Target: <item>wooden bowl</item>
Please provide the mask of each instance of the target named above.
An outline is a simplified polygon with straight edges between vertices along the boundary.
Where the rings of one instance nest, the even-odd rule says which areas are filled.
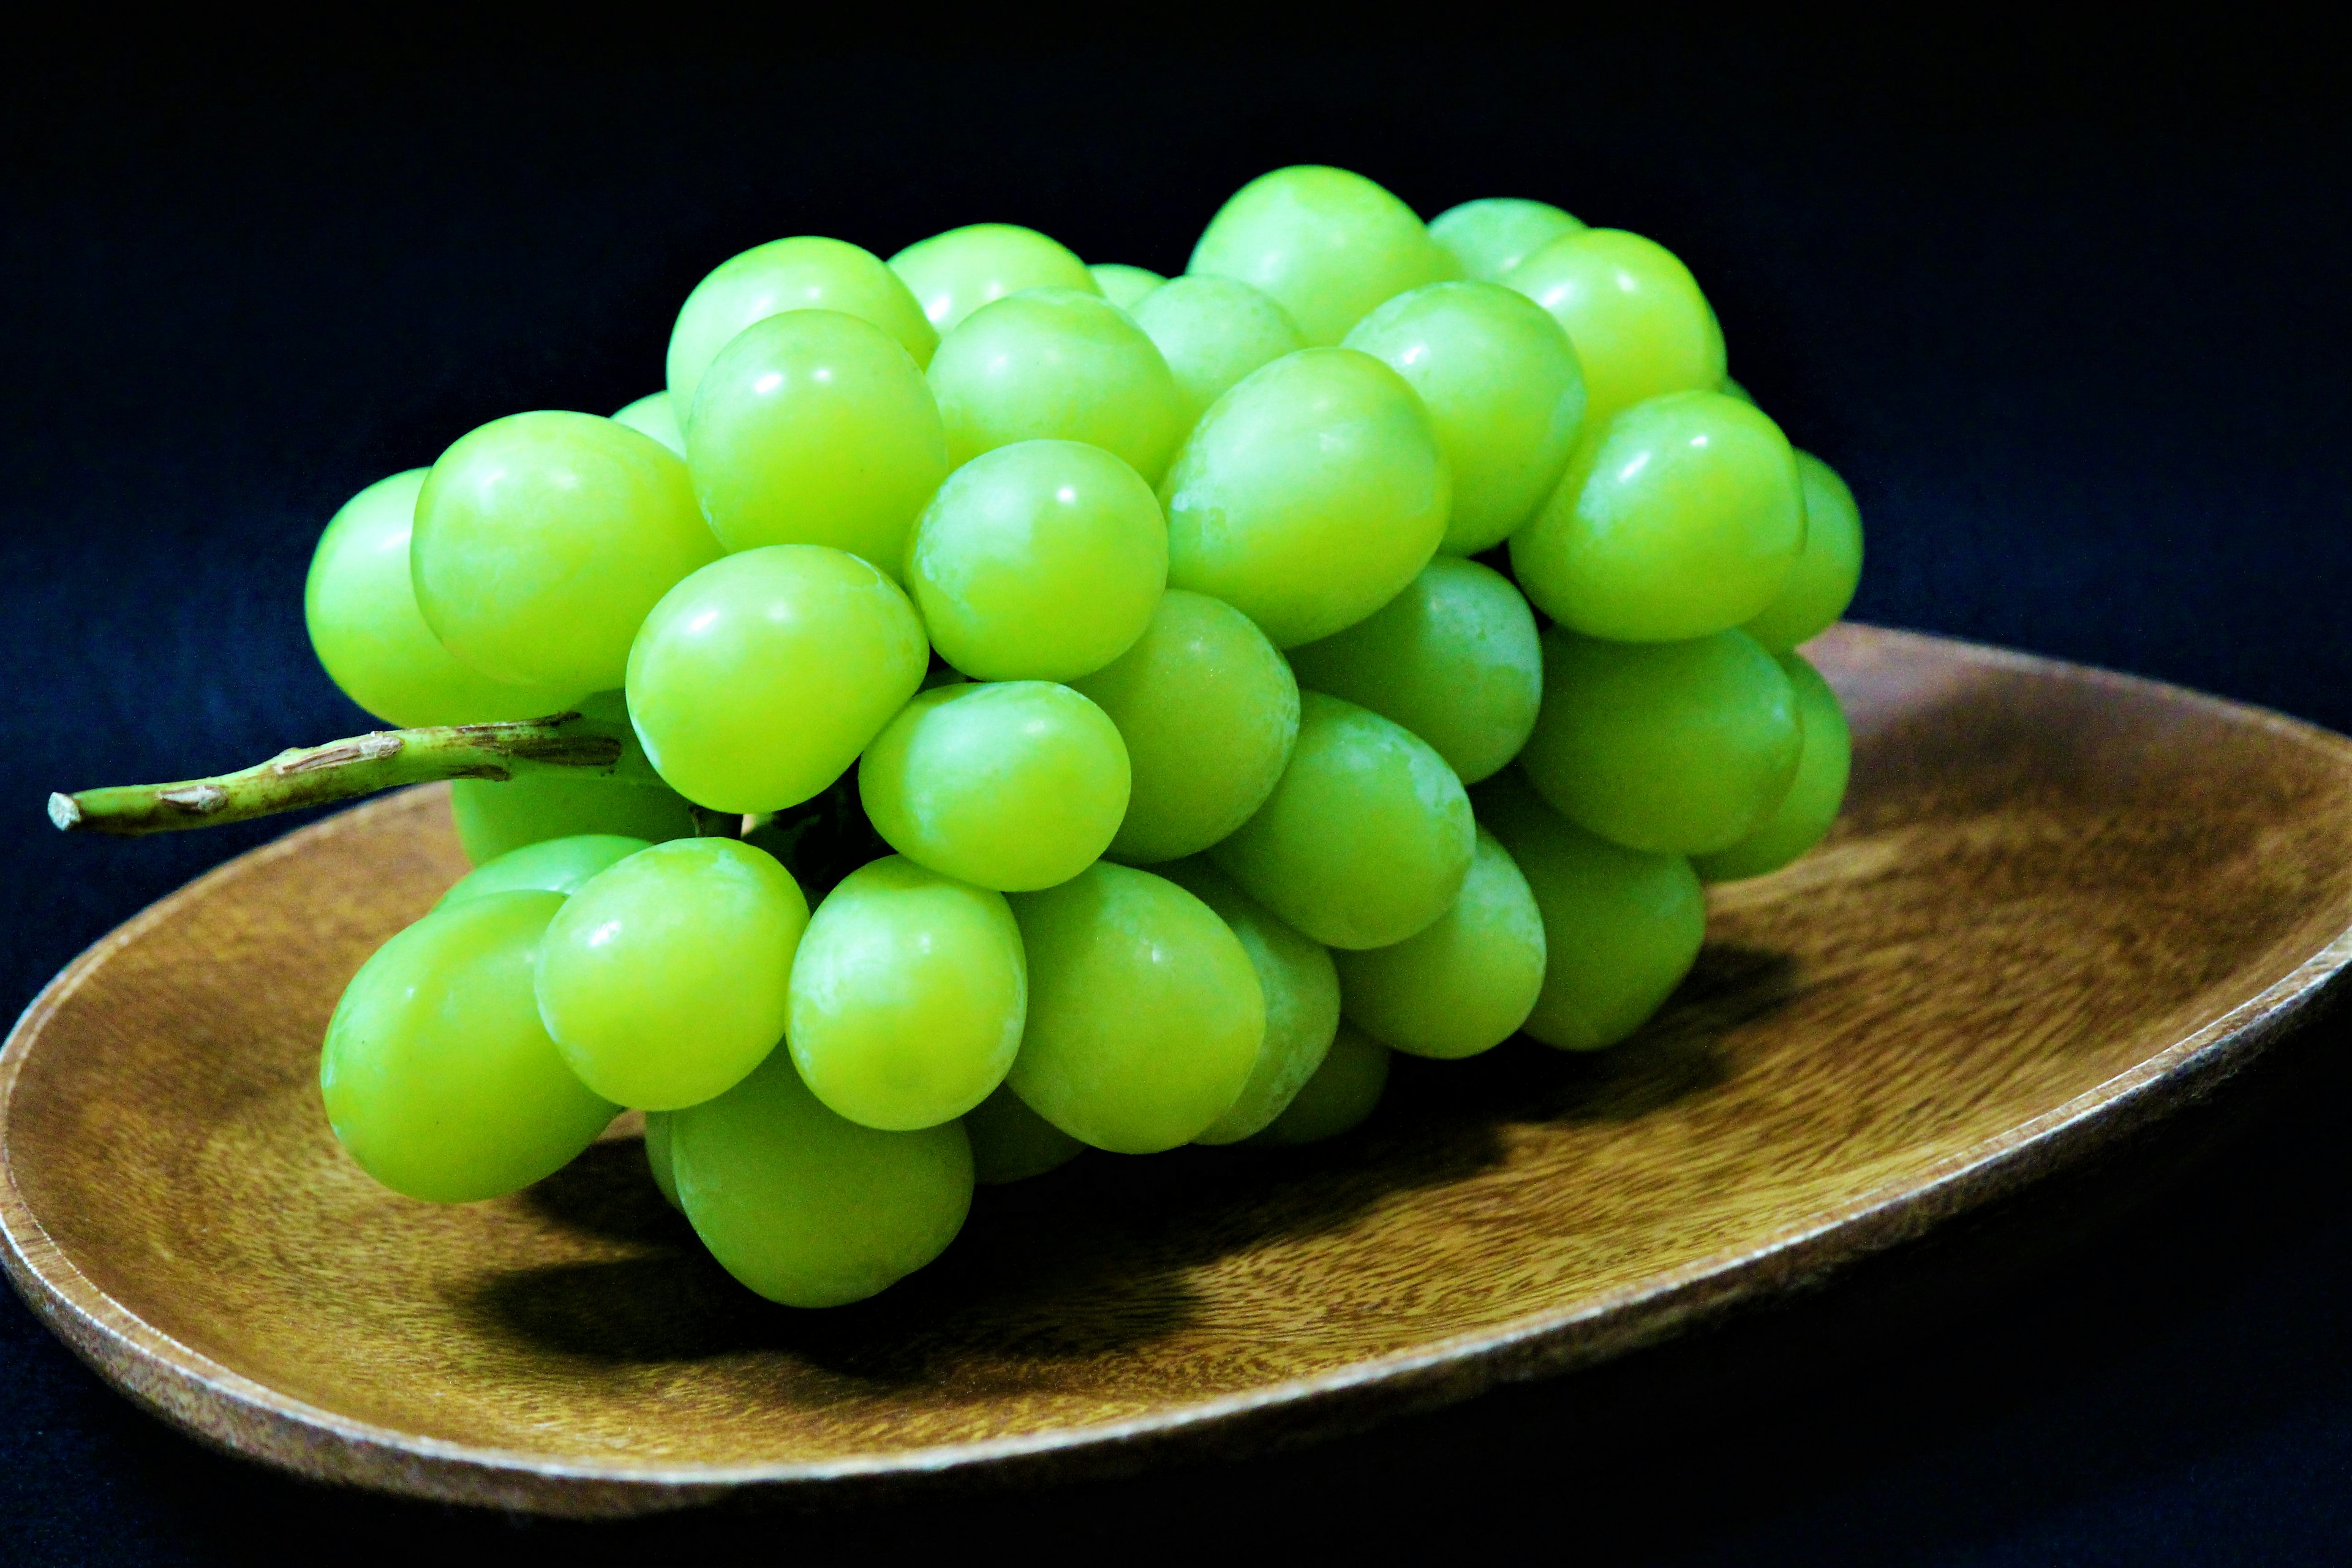
[[[316,1044],[347,976],[464,868],[437,790],[415,791],[345,813],[233,861],[134,919],[75,962],[33,1003],[0,1057],[0,1255],[26,1301],[89,1363],[142,1405],[222,1447],[307,1475],[427,1497],[579,1515],[650,1512],[751,1489],[816,1500],[926,1483],[1065,1477],[1331,1430],[1594,1360],[1921,1231],[2214,1084],[2305,1009],[2352,955],[2352,742],[2293,721],[2154,684],[1914,635],[1847,626],[1814,647],[1853,716],[1858,757],[1848,816],[1829,845],[1777,877],[1716,890],[1707,952],[1674,1005],[1633,1043],[1587,1059],[1517,1041],[1469,1064],[1400,1061],[1386,1107],[1355,1136],[1289,1154],[1194,1151],[1144,1161],[1091,1154],[1051,1178],[982,1194],[967,1232],[941,1262],[867,1304],[817,1313],[769,1307],[730,1284],[659,1201],[625,1131],[537,1188],[499,1202],[439,1208],[385,1193],[340,1154],[316,1098]]]

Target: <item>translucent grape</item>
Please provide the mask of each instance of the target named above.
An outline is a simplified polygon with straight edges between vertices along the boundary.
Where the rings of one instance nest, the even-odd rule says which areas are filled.
[[[1494,834],[1481,828],[1469,874],[1456,900],[1435,923],[1398,945],[1335,954],[1345,1016],[1356,1026],[1391,1047],[1423,1057],[1453,1059],[1477,1055],[1511,1037],[1534,1010],[1546,973],[1547,950],[1542,916],[1525,877]]]
[[[1752,405],[1757,403],[1751,393],[1739,382],[1727,374],[1723,379],[1719,389],[1724,395]]]
[[[1093,264],[1087,268],[1097,288],[1112,304],[1125,310],[1166,281],[1164,276],[1145,268],[1128,264]]]
[[[1185,431],[1182,402],[1165,361],[1139,326],[1097,293],[1066,289],[1033,289],[982,307],[947,335],[927,374],[944,424],[950,458],[959,466],[989,450],[1025,439],[1055,438],[1084,442],[1110,451],[1156,485]]]
[[[1697,875],[1708,881],[1725,881],[1763,875],[1787,865],[1821,842],[1833,824],[1843,804],[1851,769],[1851,734],[1836,695],[1809,662],[1792,652],[1780,658],[1793,687],[1802,731],[1802,750],[1793,783],[1772,813],[1744,838],[1726,849],[1695,858]]]
[[[936,649],[952,667],[976,679],[1069,680],[1098,670],[1131,647],[1148,626],[1167,582],[1167,528],[1153,489],[1128,465],[1101,448],[1070,441],[1037,440],[1000,447],[955,470],[930,502],[910,540],[904,578]]]
[[[1828,464],[1800,449],[1794,454],[1801,486],[1806,523],[1804,548],[1778,597],[1741,627],[1773,652],[1784,655],[1832,626],[1843,615],[1858,586],[1863,560],[1863,531],[1858,510],[1850,489]]]
[[[1001,1083],[1020,1044],[1026,1011],[1026,968],[1019,930],[1002,895],[941,876],[898,856],[852,871],[819,905],[798,947],[792,969],[786,1037],[803,1082],[834,1112],[865,1125],[899,1131],[931,1126],[971,1112]]]
[[[619,409],[611,416],[614,421],[652,437],[682,458],[686,456],[686,444],[677,409],[669,393],[666,389],[637,399]]]
[[[853,555],[818,546],[780,545],[740,552],[681,582],[648,616],[628,661],[628,703],[635,731],[659,774],[687,797],[713,809],[748,813],[776,810],[809,799],[843,773],[918,688],[929,666],[929,648],[919,616],[901,591],[874,566]]]
[[[1090,700],[1066,687],[1040,680],[946,686],[919,694],[877,736],[859,763],[859,797],[877,832],[898,852],[928,868],[981,887],[1011,891],[1047,888],[1077,875],[1110,844],[1128,805],[1131,778],[1126,748],[1112,720]]]
[[[1460,204],[1429,221],[1429,236],[1454,258],[1462,277],[1486,281],[1498,281],[1530,256],[1561,236],[1581,230],[1585,226],[1565,211],[1550,204],[1521,198],[1485,198]]]
[[[1097,292],[1099,287],[1084,263],[1065,247],[1034,230],[1005,224],[980,224],[950,230],[908,247],[891,258],[888,265],[910,289],[934,329],[943,337],[981,307],[1015,292],[1036,287],[1072,288]]]
[[[451,783],[452,817],[461,846],[470,862],[478,868],[527,845],[581,835],[614,835],[654,842],[697,836],[699,829],[686,800],[661,782],[633,734],[623,692],[593,693],[572,705],[580,713],[616,729],[624,738],[624,753],[611,774],[578,775],[568,773],[528,773],[505,782],[463,778]]]
[[[1058,1169],[1085,1151],[1086,1146],[1033,1111],[1008,1086],[1001,1086],[962,1120],[971,1148],[977,1182],[985,1184],[1001,1184],[1024,1180]]]
[[[1129,307],[1129,313],[1160,349],[1178,385],[1184,409],[1182,424],[1188,432],[1221,395],[1255,370],[1307,345],[1304,335],[1286,311],[1267,295],[1236,279],[1205,275],[1175,278]]]
[[[673,1209],[684,1213],[677,1190],[670,1144],[671,1111],[644,1111],[644,1146],[650,1173],[665,1202]]]
[[[969,1212],[973,1183],[971,1147],[960,1122],[898,1133],[863,1127],[828,1111],[798,1079],[788,1052],[778,1052],[729,1093],[673,1115],[670,1154],[681,1207],[716,1261],[746,1288],[769,1300],[802,1309],[837,1306],[871,1297],[938,1257],[953,1241]]]
[[[732,838],[698,838],[660,844],[617,863],[575,890],[548,928],[536,981],[540,1013],[567,1063],[582,1080],[608,1099],[649,1110],[671,1110],[708,1100],[738,1082],[766,1057],[783,1036],[792,960],[810,916],[800,889],[772,855]]]
[[[1347,349],[1310,349],[1285,357],[1251,374],[1220,399],[1184,443],[1160,489],[1171,533],[1171,584],[1222,597],[1252,616],[1279,647],[1312,641],[1360,621],[1395,595],[1433,555],[1445,532],[1451,496],[1447,467],[1420,398],[1397,374],[1369,355]]]
[[[1245,892],[1307,936],[1337,949],[1383,947],[1401,942],[1435,921],[1457,898],[1472,861],[1475,836],[1471,808],[1460,782],[1432,747],[1392,721],[1340,699],[1303,691],[1298,737],[1288,765],[1266,803],[1242,827],[1210,851],[1213,859]]]
[[[1504,279],[1507,286],[1528,295],[1559,320],[1577,349],[1586,382],[1588,422],[1596,423],[1645,399],[1674,391],[1719,388],[1726,374],[1724,339],[1715,313],[1686,267],[1668,250],[1643,237],[1617,229],[1596,228],[1566,234],[1528,257]]]
[[[531,981],[543,931],[565,901],[558,893],[513,892],[481,897],[429,915],[394,936],[364,963],[345,990],[328,1026],[321,1056],[320,1086],[328,1119],[343,1148],[379,1183],[408,1196],[441,1204],[498,1197],[553,1173],[592,1143],[620,1108],[589,1090],[565,1066],[539,1017]]]
[[[1197,1138],[1231,1107],[1253,1075],[1265,1027],[1265,1004],[1247,952],[1228,926],[1195,896],[1159,876],[1102,861],[1059,887],[1011,899],[1029,962],[1030,1013],[1022,1047],[1007,1080],[1023,1100],[1066,1133],[1114,1152],[1146,1153],[1176,1147]]]
[[[860,246],[821,237],[793,237],[756,247],[724,261],[698,283],[682,306],[670,336],[667,363],[667,387],[678,413],[691,417],[702,377],[725,347],[748,326],[784,312],[812,309],[843,313],[868,322],[900,344],[919,368],[928,363],[939,336],[906,284],[897,273]]]
[[[1382,187],[1360,175],[1327,166],[1303,165],[1276,170],[1250,182],[1225,203],[1205,229],[1192,257],[1188,272],[1232,277],[1259,289],[1285,307],[1313,345],[1336,345],[1357,321],[1380,303],[1415,286],[1459,276],[1454,261],[1433,239],[1412,210]]]
[[[1353,1130],[1369,1118],[1377,1106],[1389,1079],[1391,1051],[1343,1019],[1322,1065],[1276,1120],[1250,1141],[1255,1145],[1297,1146],[1325,1141]]]
[[[484,863],[455,883],[435,907],[441,908],[491,894],[518,891],[551,891],[568,896],[594,875],[649,845],[647,840],[629,836],[593,834],[560,837],[523,846]]]
[[[1298,727],[1299,696],[1291,668],[1255,623],[1221,600],[1172,589],[1162,596],[1141,639],[1116,662],[1073,684],[1111,717],[1128,750],[1131,782],[1128,810],[1107,853],[1121,860],[1148,864],[1195,854],[1228,836],[1265,803],[1288,762]]]
[[[1302,685],[1361,705],[1400,723],[1433,747],[1465,784],[1489,776],[1517,755],[1535,725],[1542,691],[1541,653],[1535,619],[1525,599],[1507,578],[1479,563],[1440,554],[1385,606],[1341,633],[1290,650],[1290,661]]]

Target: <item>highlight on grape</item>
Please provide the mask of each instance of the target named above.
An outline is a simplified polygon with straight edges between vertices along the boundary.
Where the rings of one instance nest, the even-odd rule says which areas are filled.
[[[663,386],[615,413],[520,412],[460,436],[433,465],[369,485],[329,521],[309,573],[304,613],[325,672],[390,729],[208,779],[52,796],[59,827],[120,835],[176,830],[444,778],[470,873],[353,975],[326,1032],[320,1085],[341,1146],[383,1185],[429,1203],[497,1198],[562,1168],[628,1107],[645,1111],[649,1176],[732,1277],[770,1300],[817,1308],[871,1297],[951,1245],[980,1184],[1030,1180],[1094,1150],[1306,1144],[1348,1133],[1378,1106],[1393,1053],[1467,1059],[1520,1034],[1569,1052],[1607,1048],[1638,1029],[1690,970],[1705,931],[1704,883],[1771,873],[1819,843],[1841,809],[1851,751],[1837,698],[1798,650],[1845,612],[1861,572],[1862,527],[1852,492],[1727,378],[1722,329],[1691,271],[1655,241],[1516,197],[1468,201],[1426,223],[1380,184],[1334,167],[1286,167],[1251,182],[1213,216],[1181,277],[1098,262],[1018,225],[969,225],[882,258],[841,239],[788,237],[722,262],[683,303]]]

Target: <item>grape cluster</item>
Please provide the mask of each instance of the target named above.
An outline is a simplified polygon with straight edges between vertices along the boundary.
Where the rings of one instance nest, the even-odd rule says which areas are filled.
[[[326,670],[362,706],[399,725],[467,723],[581,709],[634,738],[613,773],[457,783],[455,825],[476,869],[359,970],[328,1028],[320,1079],[334,1133],[362,1167],[397,1192],[445,1203],[490,1198],[546,1176],[583,1151],[623,1106],[645,1110],[653,1176],[728,1271],[771,1300],[814,1307],[866,1298],[940,1254],[982,1183],[1032,1177],[1090,1147],[1137,1155],[1197,1143],[1301,1144],[1348,1131],[1373,1110],[1393,1052],[1467,1058],[1519,1032],[1570,1051],[1611,1046],[1641,1025],[1689,970],[1703,936],[1703,882],[1769,872],[1823,837],[1845,790],[1849,738],[1834,696],[1795,648],[1843,613],[1861,568],[1853,497],[1728,381],[1717,318],[1686,268],[1659,245],[1528,200],[1476,200],[1426,223],[1375,183],[1330,167],[1288,167],[1250,183],[1208,225],[1182,277],[1093,266],[1032,229],[979,224],[880,258],[838,239],[787,237],[727,260],[684,302],[668,347],[667,388],[614,415],[525,412],[465,434],[432,466],[362,490],[328,525],[308,582],[308,626]]]

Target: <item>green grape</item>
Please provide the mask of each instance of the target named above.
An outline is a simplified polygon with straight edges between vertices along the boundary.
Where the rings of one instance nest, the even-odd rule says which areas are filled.
[[[593,691],[620,686],[632,638],[655,603],[674,584],[722,553],[698,508],[685,463],[654,439],[610,420],[578,413],[534,412],[498,419],[460,437],[434,465],[418,499],[411,543],[411,569],[418,607],[434,633],[463,663],[500,680]]]
[[[484,863],[454,884],[435,907],[441,908],[492,894],[517,891],[550,891],[569,895],[597,873],[650,845],[647,839],[622,835],[593,834],[563,837],[520,847]]]
[[[801,310],[759,321],[731,340],[702,376],[689,427],[688,452],[696,492],[713,531],[730,552],[772,544],[820,544],[849,552],[896,578],[912,524],[949,471],[948,446],[939,410],[921,372],[894,339],[865,321],[833,310]]]
[[[1163,276],[1146,268],[1124,264],[1094,264],[1087,268],[1100,292],[1116,306],[1123,310],[1129,309],[1145,295],[1168,281]]]
[[[1195,854],[1231,834],[1265,802],[1288,762],[1298,727],[1299,695],[1291,668],[1255,623],[1234,607],[1206,595],[1171,589],[1162,596],[1141,639],[1120,658],[1073,685],[1110,716],[1128,749],[1131,783],[1128,810],[1107,853],[1120,860],[1148,864]]]
[[[1584,389],[1574,350],[1555,321],[1522,296],[1491,282],[1444,282],[1413,290],[1381,305],[1349,332],[1344,346],[1370,353],[1398,372],[1421,397],[1452,474],[1452,508],[1441,550],[1465,556],[1492,547],[1533,516],[1556,487],[1570,460],[1582,420]]]
[[[1297,1146],[1321,1142],[1353,1130],[1370,1117],[1378,1105],[1388,1080],[1391,1063],[1390,1049],[1343,1020],[1320,1067],[1275,1121],[1249,1141],[1257,1146]]]
[[[1596,424],[1637,403],[1671,392],[1718,388],[1725,376],[1725,342],[1715,313],[1685,266],[1669,251],[1646,237],[1619,229],[1594,228],[1569,233],[1526,258],[1503,281],[1545,308],[1564,326],[1580,356],[1588,395],[1586,421]]]
[[[969,1212],[973,1184],[972,1152],[960,1122],[896,1133],[864,1127],[832,1113],[800,1082],[788,1052],[779,1052],[723,1096],[675,1113],[671,1134],[672,1163],[682,1209],[713,1258],[739,1282],[767,1300],[799,1308],[834,1307],[869,1298],[937,1258],[955,1239]]]
[[[953,461],[960,466],[993,448],[1029,439],[1055,438],[1084,442],[1111,452],[1156,485],[1184,433],[1182,401],[1164,359],[1139,326],[1097,293],[1065,289],[1026,289],[979,309],[945,337],[928,372]]]
[[[1019,931],[1003,895],[940,875],[898,856],[854,870],[819,905],[797,950],[791,973],[786,1039],[803,1082],[834,1113],[867,1126],[899,1131],[935,1125],[968,1113],[1000,1085],[1019,1047],[1026,1011],[1026,968]]]
[[[470,863],[478,868],[527,845],[581,835],[615,835],[654,842],[697,836],[700,829],[686,799],[664,784],[635,740],[622,691],[591,693],[572,707],[622,731],[624,752],[611,774],[530,773],[506,782],[462,778],[451,784],[452,816],[460,844]]]
[[[978,224],[946,231],[906,247],[890,258],[888,266],[910,289],[934,329],[943,337],[981,307],[1020,290],[1041,287],[1072,288],[1098,293],[1100,288],[1085,264],[1066,247],[1034,230],[1009,224]]]
[[[1261,289],[1286,309],[1312,345],[1335,345],[1370,310],[1390,298],[1423,284],[1459,276],[1454,261],[1433,239],[1413,211],[1384,188],[1357,174],[1327,166],[1303,165],[1276,170],[1250,182],[1225,203],[1205,229],[1192,257],[1188,272],[1232,277]]]
[[[378,1182],[407,1196],[443,1204],[502,1196],[556,1172],[593,1142],[621,1108],[593,1093],[568,1069],[541,1021],[533,994],[532,974],[549,921],[566,902],[560,893],[514,892],[482,897],[429,915],[393,937],[364,963],[346,988],[328,1026],[321,1055],[320,1087],[329,1121],[342,1147]]]
[[[1360,1028],[1395,1050],[1450,1060],[1481,1054],[1511,1036],[1533,1011],[1544,980],[1547,953],[1542,917],[1526,879],[1497,839],[1482,826],[1468,876],[1456,900],[1436,922],[1401,944],[1334,954],[1346,1016]]]
[[[1308,345],[1297,324],[1282,307],[1263,292],[1234,279],[1198,275],[1175,278],[1132,305],[1129,312],[1159,348],[1176,382],[1183,405],[1182,426],[1189,432],[1220,396],[1256,369]]]
[[[359,492],[331,520],[314,552],[305,588],[305,620],[312,645],[330,679],[358,705],[394,726],[410,727],[530,719],[566,710],[578,699],[583,688],[518,686],[493,679],[460,662],[434,635],[418,608],[410,572],[410,539],[416,501],[428,470],[415,469],[383,479]]]
[[[1445,532],[1451,496],[1447,466],[1419,395],[1386,364],[1355,350],[1328,348],[1295,353],[1252,374],[1218,401],[1181,447],[1160,490],[1171,531],[1171,584],[1222,597],[1255,619],[1277,646],[1287,647],[1326,637],[1369,616],[1402,590],[1433,555]]]
[[[1794,452],[1801,487],[1806,524],[1804,548],[1779,596],[1741,627],[1775,653],[1786,654],[1835,623],[1850,605],[1859,582],[1864,552],[1862,524],[1851,489],[1831,467],[1808,452]]]
[[[865,321],[898,342],[920,368],[929,363],[939,336],[901,277],[864,248],[838,239],[797,236],[763,244],[724,261],[697,285],[681,308],[668,342],[667,383],[677,411],[690,423],[701,379],[725,347],[740,333],[755,323],[788,311],[816,310],[845,314]]]
[[[1799,763],[1802,735],[1793,689],[1777,659],[1746,634],[1734,630],[1683,643],[1627,644],[1589,639],[1555,626],[1544,634],[1545,691],[1541,712],[1519,763],[1531,784],[1556,810],[1589,830],[1632,848],[1679,856],[1728,848],[1763,823],[1788,792]]]
[[[1257,976],[1265,1003],[1265,1034],[1250,1077],[1235,1101],[1194,1142],[1213,1145],[1229,1144],[1257,1133],[1280,1114],[1321,1065],[1339,1024],[1340,984],[1328,950],[1289,927],[1244,893],[1206,859],[1190,858],[1164,868],[1162,873],[1207,904],[1239,939]]]
[[[923,692],[909,701],[866,751],[857,773],[860,800],[877,834],[910,860],[982,888],[1024,892],[1067,881],[1102,854],[1118,830],[1130,794],[1130,765],[1118,730],[1101,708],[1070,688],[1042,680],[945,686]]]
[[[1797,462],[1779,427],[1756,407],[1714,391],[1667,395],[1631,407],[1593,431],[1576,454],[1551,500],[1509,543],[1513,571],[1527,595],[1553,618],[1590,636],[1637,642],[1685,640],[1738,626],[1765,610],[1785,588],[1806,546],[1806,517]]]
[[[632,721],[654,767],[683,796],[713,809],[748,813],[779,810],[813,797],[843,773],[921,683],[929,660],[919,616],[892,580],[861,558],[815,545],[782,545],[739,552],[697,573],[663,598],[646,619],[630,656],[627,691]]]
[[[1752,405],[1757,403],[1751,393],[1740,383],[1727,374],[1723,379],[1719,389],[1724,395]]]
[[[1473,858],[1475,827],[1463,785],[1433,749],[1395,722],[1335,697],[1302,691],[1299,733],[1288,764],[1267,802],[1241,828],[1213,847],[1211,858],[1246,892],[1303,933],[1334,948],[1380,948],[1402,941],[1433,923],[1457,898]]]
[[[1058,1129],[1034,1111],[1007,1086],[1001,1086],[962,1120],[971,1145],[978,1183],[997,1185],[1024,1180],[1058,1169],[1085,1151],[1087,1145]]]
[[[1648,1019],[1688,973],[1700,949],[1706,923],[1705,893],[1687,859],[1624,848],[1582,830],[1555,814],[1514,771],[1479,786],[1476,804],[1482,820],[1515,858],[1541,913],[1548,957],[1540,994],[1522,1030],[1546,1044],[1570,1050],[1595,1049],[1619,1042]]]
[[[1557,206],[1538,201],[1518,198],[1485,198],[1460,204],[1429,221],[1429,236],[1454,258],[1463,278],[1497,282],[1528,258],[1559,237],[1585,228],[1581,222]]]
[[[1339,634],[1290,650],[1290,663],[1302,685],[1360,705],[1398,722],[1430,744],[1465,784],[1490,776],[1517,754],[1535,725],[1542,690],[1541,652],[1535,620],[1527,602],[1507,579],[1480,563],[1438,555],[1388,605]]]
[[[677,410],[670,394],[666,389],[635,400],[611,416],[614,421],[652,437],[682,458],[686,456],[686,445]]]
[[[1695,858],[1696,873],[1706,881],[1725,881],[1763,875],[1789,864],[1822,841],[1834,823],[1843,800],[1851,768],[1851,734],[1834,690],[1801,656],[1789,652],[1779,660],[1792,683],[1802,730],[1801,753],[1793,782],[1775,810],[1748,836],[1727,848]]]
[[[1227,925],[1195,896],[1160,876],[1101,861],[1059,887],[1012,898],[1029,963],[1029,1014],[1024,1039],[1007,1082],[1031,1108],[1071,1137],[1115,1152],[1148,1154],[1195,1140],[1233,1105],[1255,1070],[1265,1027],[1265,1000],[1246,951]]]
[[[644,1146],[650,1173],[664,1200],[673,1209],[684,1213],[677,1190],[671,1150],[671,1119],[674,1113],[666,1111],[648,1111],[644,1113],[645,1127]]]
[[[1069,680],[1098,670],[1131,647],[1147,628],[1167,582],[1167,531],[1157,497],[1132,468],[1104,449],[1072,441],[1034,439],[996,448],[957,468],[931,500],[910,538],[903,577],[941,658],[976,679]]]
[[[784,1034],[789,975],[809,913],[799,887],[772,855],[732,838],[698,838],[660,844],[618,862],[575,890],[548,928],[536,981],[540,1012],[566,1062],[583,1082],[610,1100],[650,1110],[672,1110],[707,1100],[736,1084],[770,1053]]]

